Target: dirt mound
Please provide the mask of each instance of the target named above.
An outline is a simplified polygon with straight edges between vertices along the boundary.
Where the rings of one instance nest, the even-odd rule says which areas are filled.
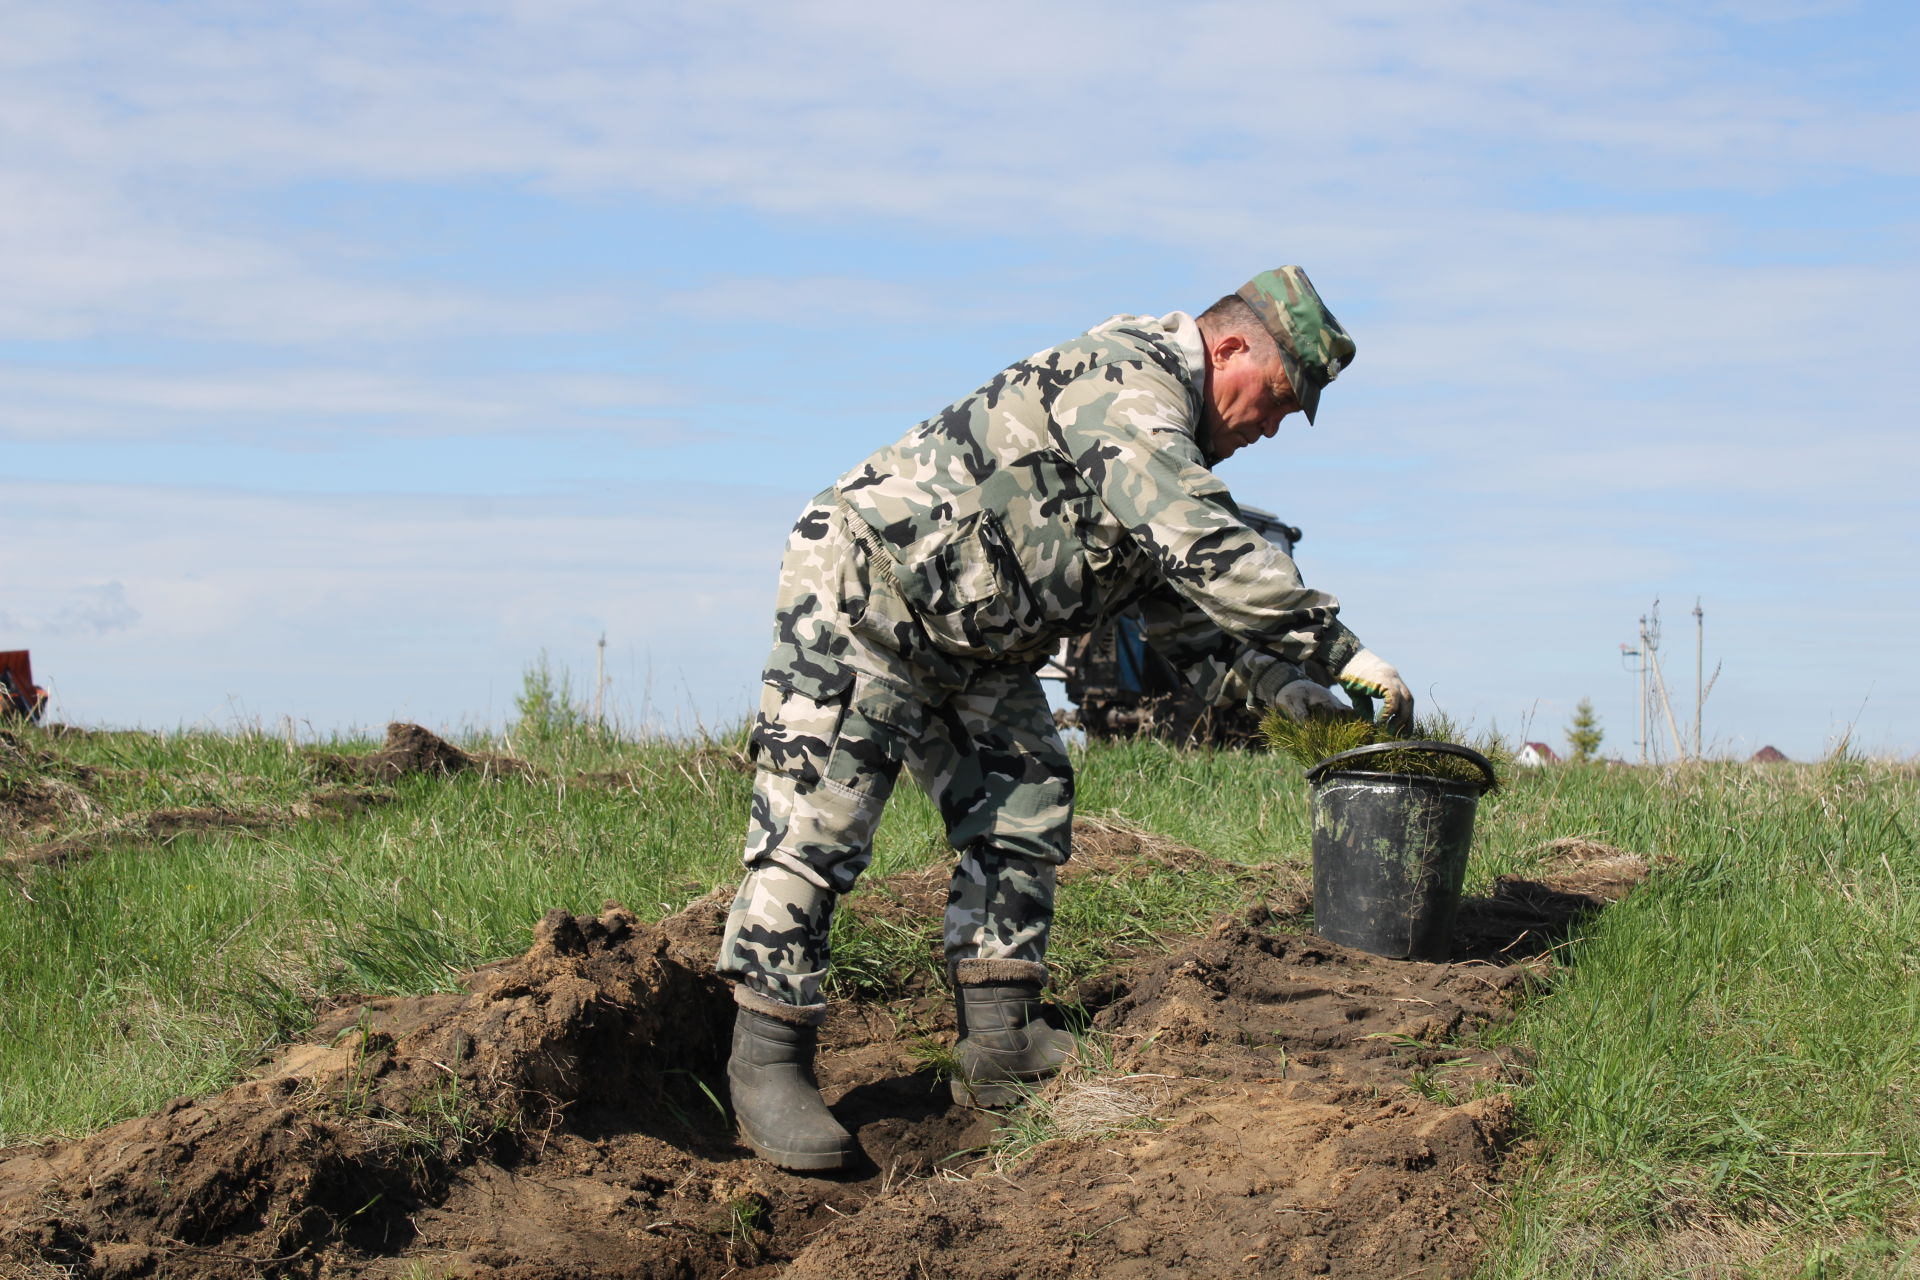
[[[1225,867],[1233,865],[1201,850],[1118,821],[1096,817],[1075,818],[1072,830],[1073,857],[1060,871],[1063,880],[1091,874],[1141,876],[1162,870],[1184,871],[1202,867]],[[1260,868],[1261,874],[1270,874],[1272,868]]]
[[[73,787],[48,779],[20,779],[0,778],[0,836],[44,830],[55,826],[69,814],[89,802]]]
[[[49,830],[72,816],[93,814],[98,808],[84,789],[93,772],[82,766],[71,766],[52,753],[42,751],[12,732],[0,730],[0,843],[13,836]]]
[[[1510,1122],[1495,1055],[1445,1043],[1503,1012],[1522,966],[1399,964],[1236,920],[1173,954],[1136,962],[1079,990],[1095,1019],[1092,1062],[1049,1088],[1010,1133],[995,1134],[996,1117],[954,1106],[925,1058],[953,1034],[946,1000],[837,1004],[823,1034],[822,1087],[865,1153],[859,1168],[832,1179],[789,1176],[752,1159],[735,1141],[718,1103],[731,1003],[709,967],[729,896],[722,891],[653,927],[614,907],[596,917],[548,916],[528,954],[474,973],[465,994],[377,1002],[339,1013],[255,1080],[85,1139],[0,1159],[0,1258],[90,1276],[672,1277],[1293,1275],[1329,1268],[1342,1275],[1465,1275]],[[937,887],[928,875],[901,889],[916,906]]]
[[[1557,891],[1587,897],[1595,908],[1618,901],[1647,878],[1651,869],[1647,857],[1584,837],[1569,837],[1550,841],[1539,849],[1549,857],[1544,870],[1535,880]]]
[[[545,1148],[569,1109],[609,1101],[661,1108],[661,1073],[674,1069],[710,1073],[723,1052],[729,1008],[704,946],[697,958],[678,949],[669,930],[637,928],[631,915],[614,908],[597,918],[550,914],[525,957],[475,974],[470,995],[376,1002],[338,1015],[316,1041],[290,1048],[262,1077],[202,1101],[178,1100],[162,1111],[73,1143],[13,1154],[0,1167],[0,1256],[73,1268],[85,1275],[243,1276],[316,1274],[322,1257],[343,1261],[398,1253],[419,1233],[409,1215],[450,1197],[458,1173],[483,1159],[513,1161]],[[630,1115],[636,1140],[650,1127],[646,1115]]]
[[[285,807],[267,806],[233,808],[203,807],[159,809],[133,815],[121,824],[129,830],[164,837],[190,832],[224,829],[265,829],[287,826],[294,822],[344,818],[354,816],[395,800],[393,791],[361,786],[323,789]]]
[[[1287,1276],[1327,1272],[1355,1276],[1455,1276],[1471,1272],[1485,1200],[1476,1187],[1494,1178],[1512,1128],[1512,1106],[1494,1086],[1506,1070],[1497,1055],[1445,1043],[1504,1013],[1521,969],[1394,963],[1299,935],[1274,936],[1235,922],[1194,946],[1082,985],[1082,1000],[1100,1008],[1094,1041],[1109,1057],[1048,1087],[1037,1106],[1039,1146],[1023,1159],[1001,1162],[1002,1177],[919,1181],[824,1234],[783,1274],[792,1280],[843,1277]]]
[[[316,754],[316,763],[325,774],[347,780],[390,782],[411,775],[448,776],[472,770],[499,775],[511,774],[530,776],[534,769],[525,762],[509,756],[464,751],[415,723],[394,722],[388,725],[382,749],[366,755]]]

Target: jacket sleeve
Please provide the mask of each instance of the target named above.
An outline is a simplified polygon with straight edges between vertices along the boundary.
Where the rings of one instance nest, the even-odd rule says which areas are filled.
[[[1337,617],[1339,603],[1332,595],[1304,587],[1292,559],[1237,517],[1226,487],[1204,465],[1193,435],[1198,409],[1183,382],[1155,364],[1131,361],[1101,365],[1064,386],[1051,407],[1050,426],[1056,447],[1063,450],[1106,508],[1154,562],[1163,580],[1222,631],[1297,664],[1314,660],[1336,673],[1362,645]]]
[[[1141,599],[1136,606],[1143,620],[1146,639],[1152,649],[1178,669],[1206,702],[1214,703],[1225,701],[1253,701],[1254,691],[1265,677],[1274,689],[1310,675],[1298,665],[1224,632],[1193,603],[1164,585]]]

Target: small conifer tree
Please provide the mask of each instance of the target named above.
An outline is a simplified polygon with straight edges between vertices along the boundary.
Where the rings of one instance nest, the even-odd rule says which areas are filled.
[[[535,740],[544,742],[569,735],[588,724],[586,709],[574,701],[570,675],[563,666],[557,673],[550,666],[547,654],[543,649],[536,661],[523,669],[522,691],[514,699],[519,715],[516,731]]]
[[[1572,762],[1587,762],[1594,759],[1604,736],[1589,698],[1582,698],[1578,703],[1567,734]]]

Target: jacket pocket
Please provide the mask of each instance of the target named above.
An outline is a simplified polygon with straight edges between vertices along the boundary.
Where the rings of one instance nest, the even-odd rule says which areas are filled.
[[[978,489],[956,497],[949,505],[950,514],[938,525],[910,538],[891,537],[849,505],[845,514],[850,532],[866,548],[870,569],[869,630],[894,623],[900,610],[889,607],[888,595],[896,596],[936,650],[956,656],[990,659],[1018,655],[1045,620],[1031,593],[1012,542],[996,514],[980,505]]]

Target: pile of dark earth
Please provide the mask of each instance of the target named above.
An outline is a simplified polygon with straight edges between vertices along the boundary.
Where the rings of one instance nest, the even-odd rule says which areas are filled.
[[[825,1094],[862,1148],[858,1166],[832,1178],[787,1175],[755,1159],[737,1141],[720,1103],[732,1002],[711,968],[727,897],[719,892],[652,926],[611,904],[599,916],[548,915],[525,955],[474,971],[459,994],[375,1001],[339,1012],[248,1081],[77,1140],[0,1152],[0,1277],[232,1277],[754,1278],[1468,1276],[1498,1215],[1493,1195],[1515,1129],[1508,1089],[1519,1068],[1475,1037],[1553,972],[1545,952],[1579,914],[1599,908],[1645,874],[1644,862],[1601,846],[1568,846],[1556,875],[1505,883],[1462,915],[1468,960],[1439,964],[1389,961],[1318,940],[1283,908],[1259,904],[1160,954],[1132,959],[1068,992],[1089,1023],[1084,1060],[1008,1117],[956,1107],[933,1066],[954,1032],[946,999],[932,991],[889,1002],[839,1001],[824,1031],[819,1071]],[[924,875],[847,903],[919,904]]]

